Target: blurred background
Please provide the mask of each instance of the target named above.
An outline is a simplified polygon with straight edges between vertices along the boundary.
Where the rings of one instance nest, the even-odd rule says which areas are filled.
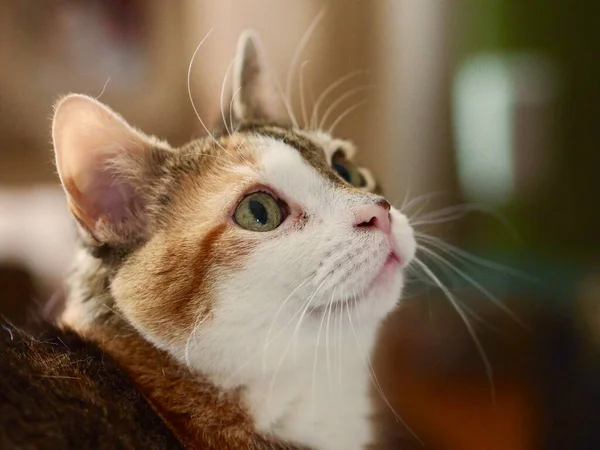
[[[258,30],[268,50],[272,71],[290,93],[297,117],[320,101],[324,127],[336,124],[336,134],[357,142],[360,162],[374,172],[389,199],[412,216],[423,246],[419,258],[429,268],[415,267],[403,306],[386,324],[374,361],[381,387],[394,410],[429,449],[600,449],[600,185],[600,6],[592,0],[377,0],[344,0],[288,2],[273,0],[56,0],[42,3],[32,0],[4,0],[0,6],[0,313],[19,324],[33,306],[53,307],[61,295],[61,282],[70,260],[74,236],[52,161],[50,122],[53,102],[62,94],[79,91],[101,99],[138,127],[178,145],[204,133],[193,111],[187,89],[188,67],[197,44],[213,29],[191,66],[191,94],[204,122],[217,125],[221,118],[221,92],[239,33],[247,27]],[[422,447],[377,393],[379,437],[391,446]]]

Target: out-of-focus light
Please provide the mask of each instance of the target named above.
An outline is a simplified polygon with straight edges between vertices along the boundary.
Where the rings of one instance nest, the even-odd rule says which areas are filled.
[[[555,75],[552,64],[545,58],[534,54],[502,55],[486,54],[472,57],[461,66],[454,81],[453,90],[453,110],[459,177],[465,196],[471,200],[501,203],[508,201],[515,193],[534,189],[536,183],[530,180],[540,180],[547,171],[550,145],[548,137],[551,133],[550,117],[547,113],[555,97],[556,90]]]

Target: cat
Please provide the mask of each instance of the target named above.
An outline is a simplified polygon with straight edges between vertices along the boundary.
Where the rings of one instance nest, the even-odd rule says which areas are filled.
[[[235,127],[176,148],[129,125],[123,118],[93,98],[72,93],[59,101],[55,109],[52,132],[57,168],[80,238],[60,326],[99,346],[117,361],[183,445],[189,448],[280,448],[361,449],[372,443],[369,358],[380,323],[395,307],[404,285],[404,271],[415,255],[416,243],[408,219],[378,194],[371,174],[352,163],[355,150],[352,144],[321,131],[292,126],[266,68],[264,51],[254,32],[241,35],[236,58],[232,107]]]

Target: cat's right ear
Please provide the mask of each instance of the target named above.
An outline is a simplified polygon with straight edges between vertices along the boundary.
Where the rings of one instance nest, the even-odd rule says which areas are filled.
[[[73,94],[63,98],[55,107],[52,134],[58,172],[68,200],[69,209],[86,234],[97,244],[122,244],[144,233],[146,201],[142,184],[148,179],[151,162],[156,165],[168,150],[168,146],[149,137],[130,126],[123,118],[95,99],[82,95]]]
[[[234,67],[233,92],[233,111],[236,122],[254,122],[254,121],[285,124],[290,120],[280,91],[273,77],[268,68],[264,50],[257,34],[253,31],[247,30],[239,37],[237,52]]]

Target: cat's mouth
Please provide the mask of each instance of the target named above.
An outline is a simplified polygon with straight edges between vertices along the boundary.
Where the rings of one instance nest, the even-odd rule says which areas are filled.
[[[358,296],[342,297],[324,305],[319,305],[310,309],[310,315],[320,315],[325,313],[329,314],[338,312],[342,312],[347,308],[351,308],[364,299],[369,297],[372,292],[388,283],[393,274],[402,266],[402,261],[396,250],[391,250],[386,259],[383,265],[372,280],[362,292],[362,295]]]

